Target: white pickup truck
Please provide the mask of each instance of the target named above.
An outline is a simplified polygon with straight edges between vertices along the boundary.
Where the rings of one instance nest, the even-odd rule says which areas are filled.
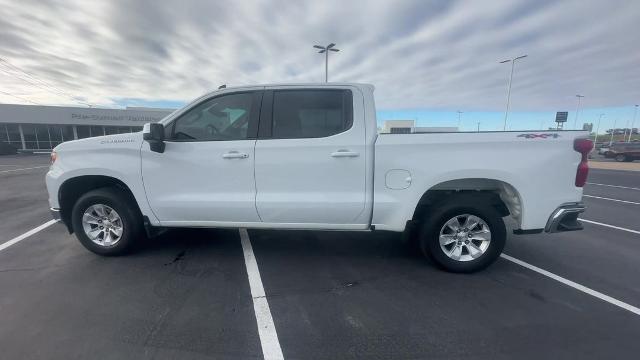
[[[63,143],[54,149],[51,168],[45,177],[53,216],[62,220],[86,248],[101,255],[123,254],[142,237],[167,227],[218,227],[288,229],[405,231],[437,265],[452,272],[472,272],[488,266],[499,256],[506,242],[505,216],[515,234],[580,230],[578,214],[585,210],[581,201],[588,170],[587,155],[593,146],[585,131],[378,134],[373,91],[371,84],[319,84],[254,86],[222,89],[204,95],[159,122],[145,125],[143,132],[96,137]]]

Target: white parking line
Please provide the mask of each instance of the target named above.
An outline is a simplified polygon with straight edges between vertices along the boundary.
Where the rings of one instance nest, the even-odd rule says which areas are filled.
[[[590,195],[582,195],[585,197],[599,199],[605,200],[618,202],[632,204],[636,205],[640,205],[640,202],[636,202],[624,200],[609,198],[596,196]]]
[[[506,254],[501,254],[501,257],[512,262],[536,272],[578,290],[626,310],[640,316],[640,308],[631,305],[592,289],[562,277],[523,261],[512,257]]]
[[[50,166],[48,165],[44,165],[46,166],[41,166],[25,168],[15,169],[8,170],[4,170],[0,171],[0,173],[4,173],[20,171],[36,169],[45,168]]]
[[[640,234],[640,231],[636,230],[629,229],[612,225],[598,222],[590,220],[579,218],[578,220],[588,223],[602,226],[611,228],[628,232],[638,234]]]
[[[261,279],[256,259],[254,254],[252,248],[248,233],[246,229],[240,229],[239,231],[243,250],[250,288],[253,300],[255,316],[257,321],[258,331],[264,359],[284,359],[275,327]]]
[[[46,228],[52,225],[57,222],[59,221],[57,220],[51,220],[35,228],[4,243],[0,244],[0,251],[1,251],[23,240],[32,235],[37,233]]]
[[[593,185],[610,187],[626,189],[635,190],[640,191],[640,188],[630,187],[614,185],[604,184],[587,182],[586,184]]]

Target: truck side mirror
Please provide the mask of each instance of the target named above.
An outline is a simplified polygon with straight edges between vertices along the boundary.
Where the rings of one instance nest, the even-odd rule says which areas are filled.
[[[143,139],[148,142],[150,146],[150,150],[159,153],[163,153],[165,149],[164,136],[164,128],[162,124],[158,123],[146,123],[143,128]]]

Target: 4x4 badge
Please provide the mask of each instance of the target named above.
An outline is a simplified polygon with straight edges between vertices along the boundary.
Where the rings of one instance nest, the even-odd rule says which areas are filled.
[[[521,134],[516,137],[523,137],[527,139],[544,138],[542,139],[550,138],[548,137],[556,138],[560,137],[560,135],[556,133],[551,133],[535,134],[530,133],[526,134]]]

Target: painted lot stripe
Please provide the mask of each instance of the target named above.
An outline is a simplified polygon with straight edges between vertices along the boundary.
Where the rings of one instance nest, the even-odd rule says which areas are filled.
[[[512,257],[504,253],[500,256],[507,260],[531,270],[545,276],[590,295],[638,315],[640,315],[640,308],[631,305],[592,289],[562,277],[518,259]]]
[[[577,220],[583,221],[587,223],[598,225],[611,228],[628,232],[636,234],[640,234],[640,231],[636,230],[629,229],[612,225],[598,222],[590,220],[580,218]]]
[[[0,251],[1,251],[27,238],[32,235],[33,235],[54,224],[60,220],[51,220],[35,228],[4,243],[0,244]]]
[[[617,188],[628,189],[633,190],[640,191],[640,188],[630,187],[614,185],[604,184],[587,182],[586,184],[593,185],[611,187]]]
[[[609,198],[596,196],[590,195],[582,195],[585,197],[599,199],[605,200],[618,202],[632,204],[636,205],[640,205],[640,202],[636,202],[624,200]]]
[[[49,165],[44,165],[46,166],[41,166],[25,168],[15,169],[8,170],[4,170],[0,171],[0,173],[6,173],[20,171],[36,169],[45,168],[49,167]]]
[[[264,359],[284,359],[273,320],[260,276],[258,265],[252,248],[248,233],[246,229],[240,229],[239,231],[243,250],[250,288],[253,300],[254,308],[263,355]]]

